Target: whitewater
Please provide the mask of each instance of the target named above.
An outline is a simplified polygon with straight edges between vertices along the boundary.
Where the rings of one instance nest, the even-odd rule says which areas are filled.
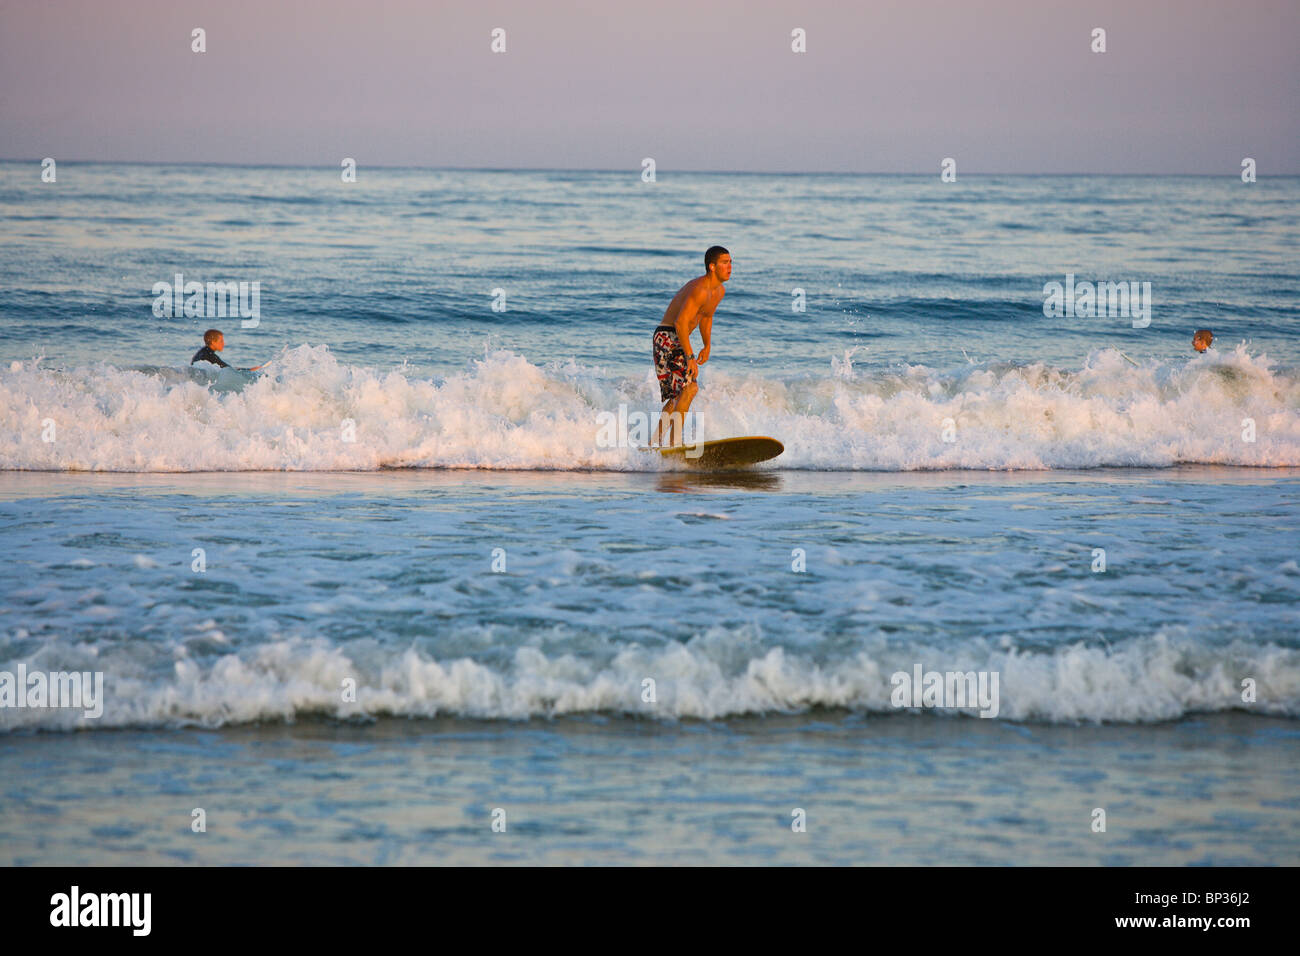
[[[14,470],[140,472],[261,471],[348,471],[393,468],[448,468],[641,471],[675,467],[629,447],[600,447],[600,416],[631,408],[657,422],[659,407],[653,372],[620,376],[571,358],[539,364],[511,349],[488,349],[458,373],[428,377],[404,364],[386,368],[343,362],[325,345],[285,348],[262,374],[207,367],[118,367],[102,362],[61,369],[37,360],[13,361],[0,375],[0,468]],[[1137,361],[1115,349],[1096,350],[1075,369],[1038,362],[971,362],[943,370],[917,365],[855,367],[853,348],[830,360],[824,373],[763,374],[717,360],[703,368],[694,435],[704,440],[747,434],[771,435],[784,442],[787,451],[767,468],[816,470],[1077,469],[1205,464],[1262,467],[1300,466],[1300,376],[1243,343],[1234,349],[1170,361]]]

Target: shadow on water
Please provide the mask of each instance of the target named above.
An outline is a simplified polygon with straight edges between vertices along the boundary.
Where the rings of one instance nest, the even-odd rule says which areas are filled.
[[[677,471],[660,473],[657,479],[657,490],[666,493],[689,493],[693,491],[716,489],[734,489],[776,492],[782,489],[782,479],[779,473],[768,471],[755,471],[735,470],[710,472],[687,472]]]

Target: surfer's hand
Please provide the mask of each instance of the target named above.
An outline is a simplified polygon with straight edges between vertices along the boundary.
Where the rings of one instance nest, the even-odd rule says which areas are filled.
[[[698,355],[698,364],[705,364],[708,360],[709,356],[710,346],[706,345],[700,352]]]
[[[693,356],[687,359],[687,366],[688,378],[695,379],[698,375],[698,366],[696,358]]]

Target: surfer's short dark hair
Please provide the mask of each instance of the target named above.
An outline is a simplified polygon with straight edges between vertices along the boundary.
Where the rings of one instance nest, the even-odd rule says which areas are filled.
[[[204,332],[204,341],[205,345],[210,346],[219,338],[223,338],[223,334],[220,330],[214,329],[210,329]]]
[[[710,247],[705,254],[705,264],[706,270],[717,261],[720,256],[730,254],[728,250],[721,246],[716,245]]]

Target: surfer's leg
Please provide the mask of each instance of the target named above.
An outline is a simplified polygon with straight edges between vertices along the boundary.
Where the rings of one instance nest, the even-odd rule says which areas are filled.
[[[664,444],[664,429],[666,423],[669,427],[668,428],[669,439],[671,442],[673,414],[677,399],[673,398],[667,401],[661,413],[656,434],[656,442],[661,448]]]
[[[656,373],[661,388],[661,400],[666,400],[657,429],[657,439],[661,447],[665,444],[664,437],[664,427],[667,422],[667,445],[679,443],[674,437],[674,432],[682,433],[681,395],[689,387],[694,395],[694,385],[687,378],[688,369],[685,355],[675,334],[666,330],[656,330],[653,340],[654,346],[653,354]]]
[[[670,440],[672,444],[680,444],[684,442],[684,430],[685,417],[698,390],[698,385],[693,381],[687,381],[677,398],[671,416],[670,425],[675,426],[676,436]]]
[[[664,427],[666,422],[668,435],[667,446],[684,443],[684,430],[685,415],[698,391],[698,386],[694,381],[683,380],[680,392],[666,403],[662,412],[657,431],[657,440],[661,447],[664,446]]]
[[[673,383],[676,393],[670,421],[670,430],[675,426],[675,436],[669,440],[673,445],[685,443],[685,417],[698,390],[697,381],[690,371],[684,351],[679,346],[674,354],[673,371]]]

